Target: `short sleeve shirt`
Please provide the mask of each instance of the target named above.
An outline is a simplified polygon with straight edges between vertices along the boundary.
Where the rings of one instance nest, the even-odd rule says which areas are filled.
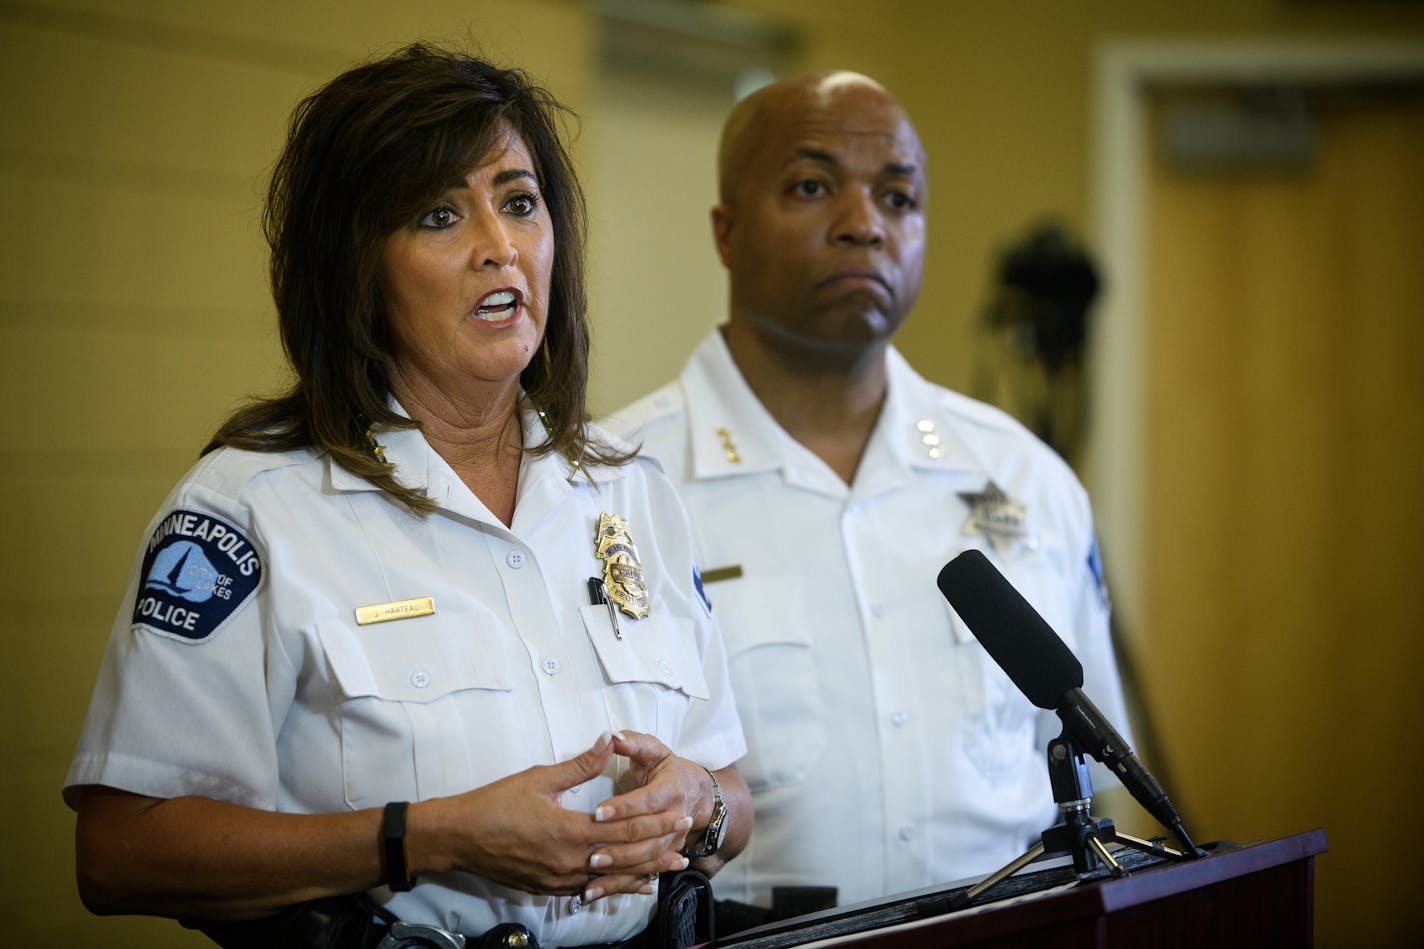
[[[1046,767],[1046,743],[1061,730],[1054,715],[1034,708],[988,656],[936,588],[938,571],[965,548],[981,549],[1057,631],[1086,667],[1086,691],[1112,722],[1126,724],[1109,638],[1108,613],[1086,494],[1063,461],[1006,414],[921,379],[892,347],[887,353],[888,392],[875,428],[850,486],[780,427],[750,391],[716,329],[695,352],[677,381],[616,414],[607,424],[663,463],[689,509],[705,586],[727,642],[733,686],[750,750],[738,767],[751,788],[757,816],[752,842],[716,879],[719,896],[766,904],[775,885],[835,885],[842,905],[991,872],[1023,852],[1056,817]],[[1009,534],[984,528],[997,517],[1007,518]]]
[[[668,481],[651,461],[577,471],[558,454],[524,455],[512,525],[501,525],[415,429],[376,433],[401,482],[424,491],[437,509],[423,518],[314,450],[272,454],[221,449],[206,456],[175,488],[150,526],[114,628],[65,789],[98,783],[154,797],[201,795],[276,812],[324,813],[462,793],[526,768],[565,760],[588,748],[604,732],[628,729],[652,733],[676,752],[716,770],[735,761],[746,747],[730,695],[723,643],[696,583],[686,515]],[[621,894],[584,907],[577,899],[524,894],[465,872],[423,876],[411,893],[372,892],[401,918],[476,935],[501,922],[523,922],[544,945],[574,945],[618,940],[644,928],[654,899]],[[604,513],[621,517],[641,568],[649,605],[646,618],[619,615],[616,631],[606,606],[591,602],[588,580],[604,575],[595,532]],[[617,768],[562,795],[563,807],[586,812],[614,793]],[[540,438],[537,419],[525,413],[526,444]]]

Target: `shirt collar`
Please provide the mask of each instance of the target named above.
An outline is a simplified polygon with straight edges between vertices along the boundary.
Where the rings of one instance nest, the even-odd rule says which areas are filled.
[[[398,428],[376,423],[368,429],[367,436],[374,442],[372,449],[379,449],[385,460],[395,465],[394,478],[403,485],[428,494],[428,487],[431,482],[428,462],[429,446],[418,428]],[[328,464],[330,484],[334,490],[344,492],[359,492],[380,490],[370,482],[329,460]],[[410,416],[394,396],[388,396],[388,408],[407,420]]]
[[[807,453],[779,425],[753,393],[733,361],[720,329],[714,329],[693,353],[681,378],[686,400],[693,477],[702,480],[782,469],[789,479],[798,467],[796,453]],[[937,388],[917,374],[893,345],[887,348],[887,395],[856,479],[858,489],[864,479],[899,481],[913,470],[956,472],[985,470],[977,452],[962,438],[959,424],[947,410]]]
[[[680,380],[685,390],[693,477],[700,479],[724,477],[782,469],[785,465],[783,453],[786,434],[753,393],[731,357],[720,328],[714,328],[693,353]]]
[[[902,355],[892,346],[887,348],[888,392],[872,441],[883,438],[890,455],[905,469],[952,472],[986,471],[980,455],[962,435],[962,421],[948,411],[941,390],[917,374]]]
[[[372,425],[371,434],[387,460],[395,466],[394,476],[398,482],[423,493],[442,506],[448,506],[452,497],[464,493],[453,484],[458,479],[451,468],[428,443],[419,429]],[[526,452],[521,460],[520,479],[516,509],[538,496],[564,495],[579,481],[608,482],[623,478],[626,466],[605,466],[584,462],[578,470],[569,459],[557,452],[541,454]],[[380,490],[369,481],[329,461],[329,475],[332,488],[337,491],[359,492]],[[521,397],[521,423],[525,445],[537,446],[547,440],[548,435],[537,412]],[[629,446],[610,433],[591,426],[590,436],[621,451],[631,450]],[[397,415],[410,418],[403,406],[392,395],[388,405]]]

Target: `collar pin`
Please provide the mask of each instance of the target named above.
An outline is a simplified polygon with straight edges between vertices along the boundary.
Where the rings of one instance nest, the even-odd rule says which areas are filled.
[[[721,437],[721,446],[724,451],[726,460],[734,464],[741,464],[741,458],[732,439],[730,430],[722,426],[715,431]]]

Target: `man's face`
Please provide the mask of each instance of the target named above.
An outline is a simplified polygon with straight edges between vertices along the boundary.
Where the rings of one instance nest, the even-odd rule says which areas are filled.
[[[914,304],[921,283],[924,257],[926,184],[923,151],[912,125],[901,109],[882,90],[865,83],[847,83],[828,89],[796,90],[772,102],[750,133],[730,202],[714,209],[713,218],[719,253],[730,274],[732,320],[744,320],[768,344],[805,357],[845,361],[889,340]]]

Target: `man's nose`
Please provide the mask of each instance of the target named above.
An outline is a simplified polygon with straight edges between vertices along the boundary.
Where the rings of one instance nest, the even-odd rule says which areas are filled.
[[[838,243],[861,245],[879,245],[885,237],[883,216],[873,194],[852,190],[842,194],[832,238]]]

